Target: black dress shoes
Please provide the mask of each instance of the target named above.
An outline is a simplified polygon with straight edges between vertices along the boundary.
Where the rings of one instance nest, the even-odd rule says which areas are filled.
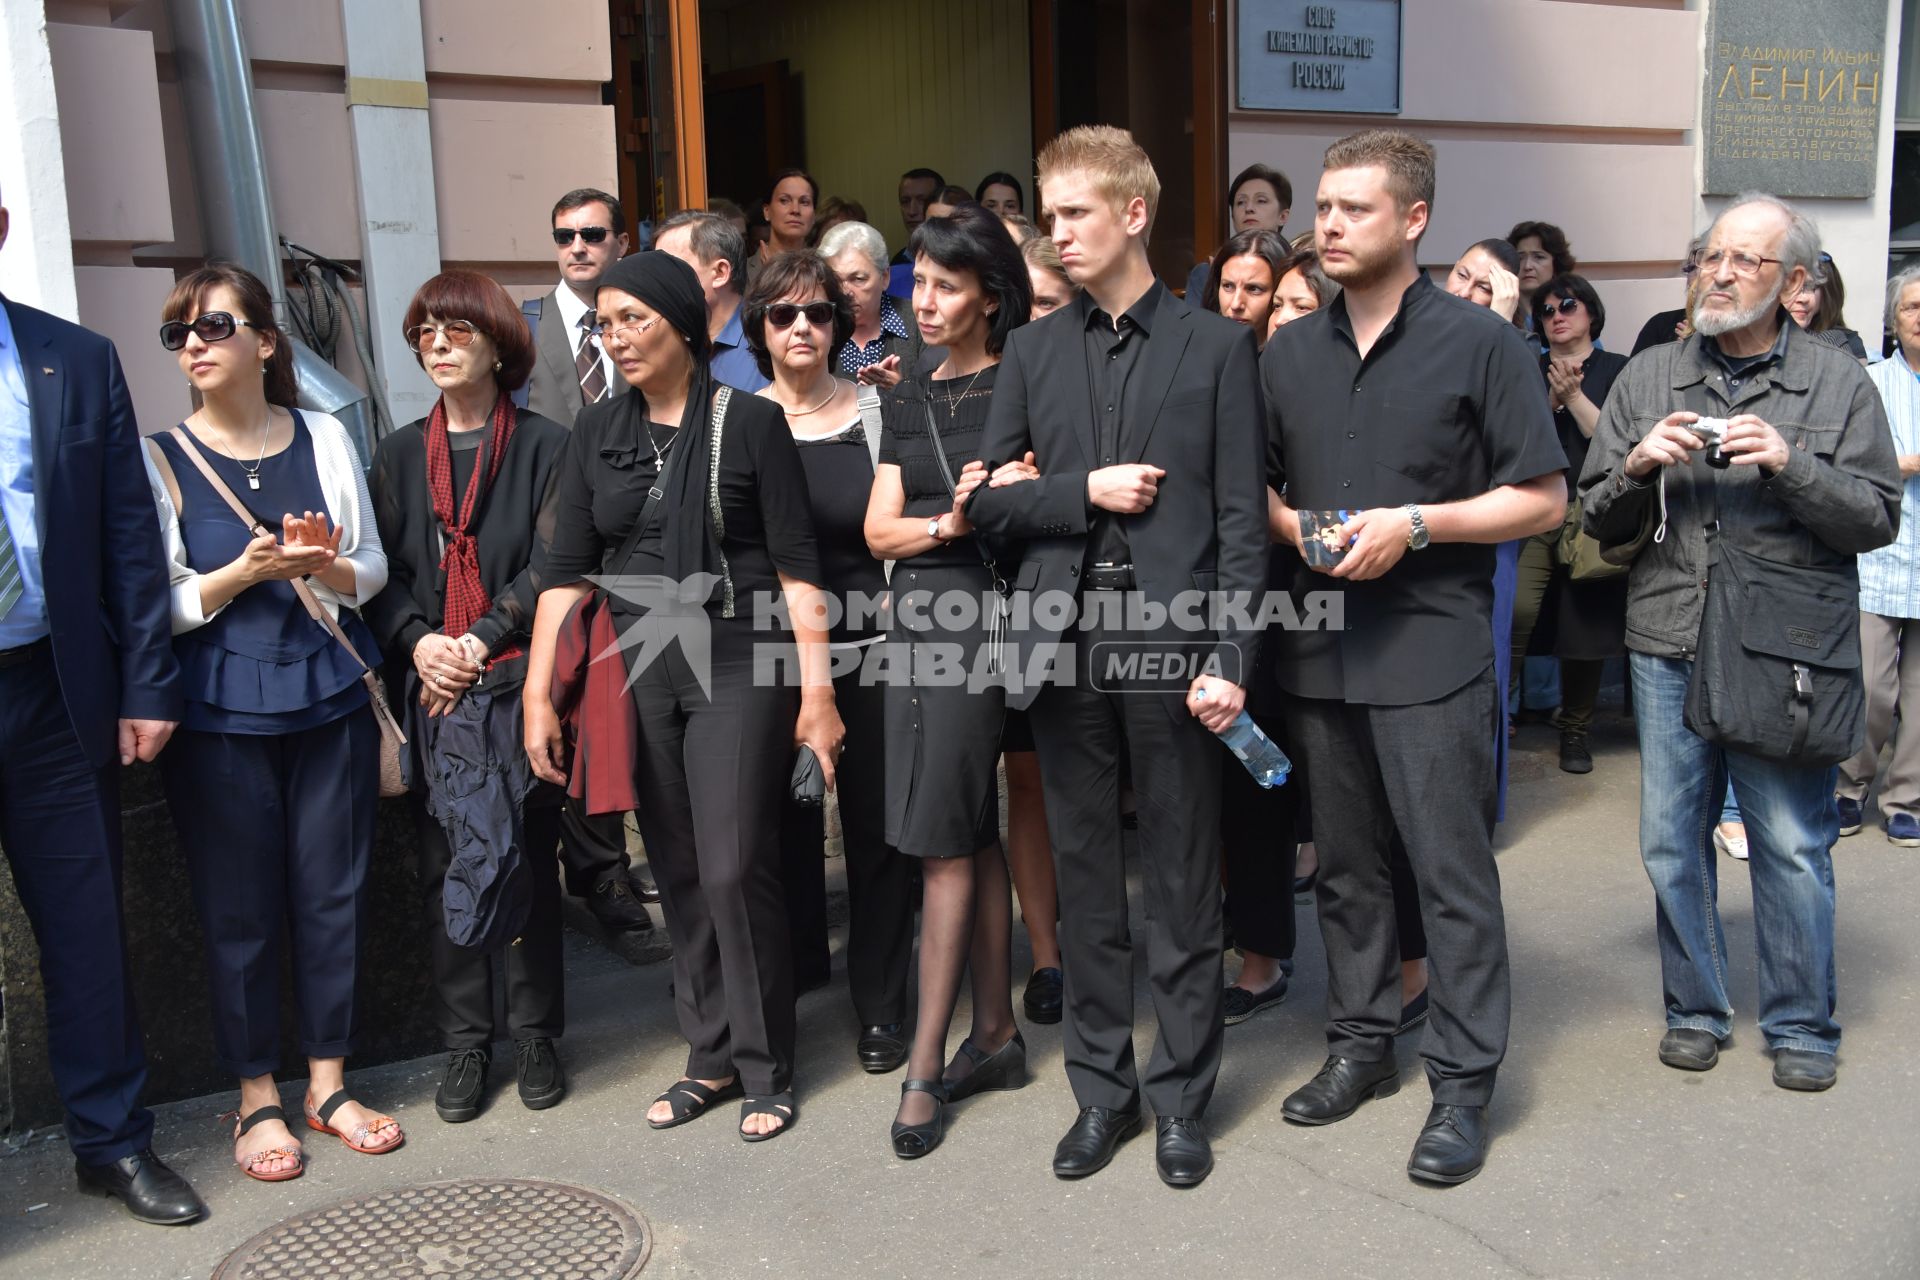
[[[616,874],[601,880],[586,897],[587,908],[600,925],[610,933],[626,933],[643,932],[654,928],[654,921],[634,893],[625,874]]]
[[[1141,1127],[1142,1119],[1138,1108],[1122,1111],[1098,1107],[1083,1107],[1075,1123],[1057,1145],[1052,1170],[1058,1178],[1070,1179],[1088,1176],[1105,1167],[1111,1160],[1118,1144],[1136,1135]]]
[[[81,1190],[120,1199],[133,1217],[142,1222],[160,1225],[179,1225],[193,1222],[205,1214],[205,1206],[185,1179],[171,1170],[148,1148],[107,1164],[93,1165],[76,1161],[76,1173]]]
[[[1009,1040],[999,1049],[990,1054],[983,1052],[969,1039],[964,1039],[942,1076],[949,1101],[958,1101],[982,1092],[1016,1090],[1027,1084],[1026,1049],[1024,1038],[1017,1028]],[[954,1076],[952,1067],[964,1059],[971,1065],[966,1075]]]
[[[908,1046],[902,1023],[863,1026],[856,1043],[856,1052],[862,1068],[869,1074],[887,1074],[897,1069],[906,1061]]]
[[[1023,1002],[1027,1020],[1037,1024],[1058,1024],[1063,1017],[1063,973],[1058,967],[1048,967],[1033,971],[1025,988]]]
[[[1390,1056],[1378,1062],[1368,1062],[1330,1055],[1318,1074],[1308,1083],[1288,1096],[1283,1103],[1283,1118],[1300,1124],[1319,1125],[1332,1123],[1349,1117],[1365,1100],[1387,1097],[1399,1088],[1398,1063]]]
[[[1719,1042],[1711,1032],[1695,1028],[1671,1028],[1663,1035],[1658,1048],[1658,1055],[1661,1062],[1676,1069],[1694,1071],[1707,1071],[1717,1065]]]
[[[1156,1167],[1161,1180],[1171,1187],[1188,1187],[1200,1184],[1213,1169],[1213,1158],[1202,1120],[1159,1116],[1157,1123]]]
[[[1407,1171],[1414,1180],[1449,1185],[1465,1182],[1475,1176],[1484,1165],[1487,1143],[1486,1107],[1437,1104],[1432,1107],[1425,1125],[1413,1148]]]

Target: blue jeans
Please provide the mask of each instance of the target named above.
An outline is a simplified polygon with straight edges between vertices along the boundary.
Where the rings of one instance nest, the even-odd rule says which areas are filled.
[[[1703,1029],[1723,1039],[1730,1035],[1732,1012],[1726,992],[1725,936],[1717,908],[1717,866],[1710,838],[1730,778],[1746,828],[1758,959],[1759,1023],[1768,1048],[1835,1053],[1841,1037],[1835,1015],[1835,889],[1830,852],[1838,836],[1834,770],[1795,767],[1720,748],[1694,735],[1683,723],[1683,706],[1692,663],[1637,653],[1629,654],[1641,754],[1641,851],[1656,897],[1658,938],[1668,1027]]]

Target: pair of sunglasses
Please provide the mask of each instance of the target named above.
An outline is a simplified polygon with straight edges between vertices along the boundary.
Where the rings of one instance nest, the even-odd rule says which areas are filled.
[[[785,302],[773,304],[765,309],[765,318],[774,328],[783,330],[791,327],[803,313],[811,326],[823,328],[830,327],[835,317],[835,306],[829,301],[816,301],[805,304],[797,304]]]
[[[232,337],[239,327],[260,328],[250,322],[238,320],[229,313],[217,311],[203,314],[190,323],[175,321],[166,322],[159,328],[159,336],[162,346],[168,351],[178,351],[187,344],[190,333],[197,336],[204,342],[210,344]]]
[[[567,246],[572,243],[576,235],[587,244],[596,245],[605,241],[610,233],[610,228],[599,226],[591,226],[580,228],[554,228],[552,233],[554,242],[557,246]]]
[[[1550,300],[1543,304],[1541,309],[1543,314],[1550,314],[1556,312],[1562,315],[1570,315],[1582,305],[1579,299],[1570,297],[1562,298],[1557,302]]]
[[[463,320],[452,320],[441,325],[419,324],[406,330],[405,335],[409,344],[416,350],[424,353],[431,350],[435,343],[437,334],[444,332],[450,345],[454,347],[468,347],[473,341],[477,332],[476,327],[470,322]]]

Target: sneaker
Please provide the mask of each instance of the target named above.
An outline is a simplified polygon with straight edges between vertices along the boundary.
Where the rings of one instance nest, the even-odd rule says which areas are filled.
[[[1716,825],[1712,838],[1714,848],[1720,853],[1736,860],[1747,861],[1749,857],[1748,844],[1744,824],[1733,824],[1729,823]],[[1727,835],[1728,826],[1737,827],[1739,835]]]
[[[1843,796],[1836,796],[1835,800],[1839,817],[1839,835],[1845,837],[1857,834],[1863,827],[1862,806],[1860,801]]]
[[[1560,735],[1560,770],[1572,774],[1588,774],[1592,772],[1593,764],[1587,733],[1581,730],[1563,730]]]
[[[516,1041],[515,1050],[519,1097],[529,1110],[547,1109],[561,1101],[565,1093],[565,1078],[551,1038],[537,1037]]]
[[[586,898],[589,910],[602,927],[613,933],[646,931],[653,928],[653,921],[649,913],[632,891],[627,875],[623,872],[604,878]]]
[[[475,1118],[479,1113],[484,1096],[490,1059],[490,1052],[483,1048],[455,1049],[450,1052],[445,1074],[435,1096],[435,1109],[440,1118],[447,1123],[461,1123]]]
[[[1894,814],[1888,820],[1886,826],[1886,837],[1889,843],[1903,847],[1920,847],[1920,820],[1909,814]]]

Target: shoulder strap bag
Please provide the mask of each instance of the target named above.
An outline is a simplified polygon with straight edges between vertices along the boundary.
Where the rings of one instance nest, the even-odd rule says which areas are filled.
[[[983,536],[976,532],[971,537],[991,578],[993,598],[983,603],[989,611],[987,622],[987,675],[1001,674],[1003,669],[1003,652],[1009,621],[1009,584],[998,568],[996,559]],[[922,401],[935,460],[951,499],[957,496],[957,485],[945,452],[944,443],[936,423],[930,393]]]

